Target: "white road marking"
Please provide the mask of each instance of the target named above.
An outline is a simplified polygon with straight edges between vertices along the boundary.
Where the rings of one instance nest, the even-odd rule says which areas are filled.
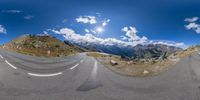
[[[57,72],[59,73],[47,74],[40,74],[32,73],[28,73],[28,75],[40,77],[47,77],[60,75],[63,73],[61,72]]]
[[[79,64],[80,63],[77,64],[70,68],[72,70],[78,66]]]
[[[14,69],[17,69],[17,67],[16,67],[10,63],[6,60],[5,61],[8,65]]]
[[[92,70],[91,76],[94,80],[96,78],[98,66],[97,63],[96,59],[94,65],[94,66]]]
[[[5,58],[1,55],[0,54],[0,58],[4,59]]]
[[[95,72],[96,74],[98,66],[97,65],[97,61],[95,61],[93,72]]]

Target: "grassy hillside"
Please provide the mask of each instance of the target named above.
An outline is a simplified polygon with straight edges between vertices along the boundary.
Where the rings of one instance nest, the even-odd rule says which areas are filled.
[[[25,54],[36,56],[51,57],[57,57],[66,56],[80,52],[82,52],[86,50],[79,47],[72,45],[65,44],[65,43],[61,41],[54,37],[50,36],[44,36],[28,35],[24,35],[20,37],[15,39],[4,45],[4,48],[10,50],[20,53]]]

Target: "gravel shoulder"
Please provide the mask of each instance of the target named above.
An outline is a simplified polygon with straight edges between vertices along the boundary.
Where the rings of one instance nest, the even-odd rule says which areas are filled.
[[[101,63],[106,67],[116,73],[127,76],[136,77],[145,77],[158,75],[168,70],[174,66],[180,59],[177,57],[170,57],[167,59],[161,61],[151,62],[137,62],[124,60],[119,57],[120,56],[106,54],[102,53],[94,52],[90,53],[88,53],[88,55],[94,57]],[[112,64],[114,63],[112,61],[116,62],[116,64]]]

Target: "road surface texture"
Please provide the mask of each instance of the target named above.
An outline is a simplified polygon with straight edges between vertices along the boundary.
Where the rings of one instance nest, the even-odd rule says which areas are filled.
[[[25,55],[7,51],[0,49],[0,100],[200,100],[200,57],[196,54],[189,57],[183,59],[176,65],[168,71],[165,72],[158,76],[152,77],[140,78],[128,77],[119,75],[113,72],[106,68],[94,59],[94,58],[86,56],[85,54],[78,54],[73,56],[58,58],[42,58]]]

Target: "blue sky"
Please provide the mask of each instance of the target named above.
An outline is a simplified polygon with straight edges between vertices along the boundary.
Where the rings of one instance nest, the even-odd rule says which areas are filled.
[[[55,0],[1,0],[0,2],[0,44],[5,43],[23,34],[37,34],[45,32],[49,34],[54,35],[61,39],[67,39],[65,37],[58,35],[58,31],[63,28],[67,28],[73,30],[77,34],[84,35],[88,33],[93,35],[98,38],[113,38],[118,40],[127,41],[131,41],[122,39],[123,36],[131,38],[127,33],[132,32],[133,38],[137,38],[142,39],[142,37],[146,37],[149,40],[165,40],[178,42],[182,42],[186,45],[191,45],[200,44],[200,32],[197,31],[200,27],[198,17],[200,17],[200,1],[196,0],[189,0],[187,1],[181,0],[118,0]],[[82,19],[82,20],[78,22],[77,18],[87,18],[90,17],[95,17],[95,23],[93,24]],[[185,21],[186,17],[191,19],[195,17],[198,19],[194,21]],[[196,23],[189,27],[185,27],[192,23]],[[101,26],[104,21],[106,24],[105,26]],[[57,35],[52,33],[57,30]],[[124,31],[123,30],[124,27],[129,28]],[[130,27],[134,28],[132,31]],[[89,32],[84,31],[87,29]],[[5,29],[4,31],[1,29]],[[133,31],[137,30],[137,32]],[[133,42],[136,40],[132,40]]]

